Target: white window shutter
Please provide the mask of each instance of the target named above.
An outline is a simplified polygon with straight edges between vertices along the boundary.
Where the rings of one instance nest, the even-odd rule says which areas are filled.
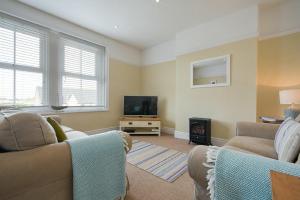
[[[104,91],[100,89],[101,85],[105,84],[102,80],[100,74],[103,74],[105,69],[104,62],[99,62],[99,60],[104,60],[105,58],[103,47],[94,45],[84,41],[62,37],[61,40],[61,46],[63,53],[63,59],[61,59],[61,82],[61,105],[65,105],[71,107],[103,107],[105,106],[103,101],[101,101],[101,97],[105,95]]]
[[[9,106],[27,107],[38,106],[46,106],[48,102],[46,97],[47,89],[46,81],[47,77],[46,70],[47,66],[43,55],[47,49],[47,41],[48,35],[45,31],[27,24],[23,23],[18,20],[13,20],[0,16],[0,78],[1,76],[0,85],[0,105]]]
[[[107,93],[108,79],[106,53],[106,47],[65,34],[56,32],[44,27],[1,13],[0,14],[0,106],[10,106],[35,108],[32,110],[44,109],[53,105],[66,105],[72,109],[68,111],[74,111],[107,110]]]

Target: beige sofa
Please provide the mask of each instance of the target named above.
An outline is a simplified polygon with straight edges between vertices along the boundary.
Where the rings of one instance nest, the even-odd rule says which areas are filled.
[[[29,150],[16,152],[4,153],[0,153],[0,200],[69,200],[73,199],[72,174],[71,154],[69,146],[66,142],[62,142],[44,146]],[[68,127],[64,126],[63,127],[68,138],[69,139],[88,136],[84,133],[79,131],[75,131]],[[131,141],[130,136],[124,135],[125,138],[130,147]],[[57,117],[56,120],[61,121]]]
[[[260,123],[242,122],[238,122],[237,125],[237,129],[236,136],[231,139],[225,144],[224,148],[235,150],[246,153],[259,155],[270,158],[277,159],[277,154],[274,147],[274,140],[276,132],[280,125],[272,124]],[[194,181],[195,185],[195,200],[204,200],[209,199],[207,188],[207,182],[206,177],[208,168],[204,167],[203,164],[206,160],[206,152],[208,147],[206,146],[199,145],[192,150],[189,155],[188,166],[188,170],[191,177]]]

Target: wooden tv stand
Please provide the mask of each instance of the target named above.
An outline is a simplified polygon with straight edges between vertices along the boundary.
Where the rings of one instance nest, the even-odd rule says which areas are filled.
[[[120,120],[120,130],[125,131],[127,130],[125,129],[129,129],[138,130],[133,132],[127,132],[131,135],[138,134],[152,134],[160,136],[161,132],[161,125],[160,118],[156,117],[121,117]]]

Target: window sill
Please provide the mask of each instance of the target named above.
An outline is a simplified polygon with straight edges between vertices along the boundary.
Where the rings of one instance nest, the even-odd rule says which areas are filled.
[[[108,110],[108,108],[95,107],[91,108],[86,108],[83,107],[79,108],[67,108],[61,111],[59,111],[51,110],[53,114],[62,114],[67,113],[65,114],[70,113],[81,113],[96,112],[107,112]]]
[[[31,112],[36,113],[43,115],[55,115],[62,114],[77,113],[81,113],[98,112],[106,112],[110,110],[108,108],[96,107],[79,107],[67,108],[63,110],[57,111],[59,110],[54,110],[50,108],[46,107],[36,107],[38,108],[30,107],[27,108],[22,108],[18,110],[7,111],[3,111],[3,113],[8,114],[10,114],[21,111],[27,112]]]

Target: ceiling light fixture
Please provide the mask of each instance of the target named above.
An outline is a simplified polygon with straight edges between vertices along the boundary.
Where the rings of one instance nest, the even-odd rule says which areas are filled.
[[[159,3],[160,0],[156,0],[156,3]]]
[[[118,30],[120,28],[118,27],[120,26],[116,25],[115,24],[114,29]]]

